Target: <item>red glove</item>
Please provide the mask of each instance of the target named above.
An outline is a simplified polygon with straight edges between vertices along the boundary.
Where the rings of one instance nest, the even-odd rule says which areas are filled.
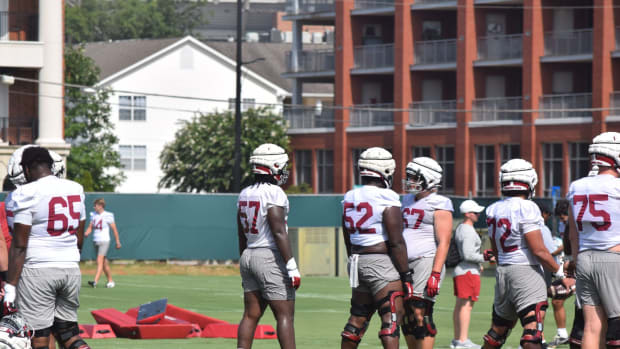
[[[439,292],[439,285],[441,278],[441,273],[433,271],[430,276],[427,282],[426,288],[427,294],[429,297],[433,297],[437,295]]]
[[[414,271],[413,270],[409,270],[409,271],[402,273],[400,273],[400,278],[403,284],[404,300],[406,301],[414,297],[413,278]]]
[[[487,249],[483,251],[483,257],[485,261],[489,261],[490,259],[494,257],[494,253],[493,250],[489,249]]]

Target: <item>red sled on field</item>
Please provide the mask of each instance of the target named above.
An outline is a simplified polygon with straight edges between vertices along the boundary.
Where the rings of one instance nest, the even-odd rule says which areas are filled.
[[[91,312],[97,323],[110,325],[118,337],[141,339],[161,339],[201,337],[208,338],[236,338],[238,325],[229,323],[223,320],[207,316],[168,304],[166,298],[133,308],[124,313],[112,308],[96,310]],[[275,331],[271,325],[259,325],[256,330],[255,339],[277,339]]]

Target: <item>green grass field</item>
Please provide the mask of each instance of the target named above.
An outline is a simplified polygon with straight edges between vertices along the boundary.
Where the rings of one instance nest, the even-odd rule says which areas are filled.
[[[241,281],[239,276],[139,275],[120,275],[114,278],[118,287],[112,289],[98,288],[94,289],[87,286],[86,282],[91,277],[84,275],[79,320],[83,324],[91,324],[95,322],[90,314],[90,310],[111,307],[124,311],[145,302],[167,297],[170,303],[210,316],[237,323],[243,312]],[[347,280],[343,278],[315,277],[303,277],[301,289],[297,293],[295,325],[297,348],[334,348],[339,347],[341,331],[348,316],[350,293]],[[235,348],[236,340],[224,339],[207,339],[196,338],[172,340],[91,339],[87,342],[94,348],[138,348],[151,349],[176,347],[181,348]],[[435,320],[439,331],[436,343],[436,348],[448,348],[453,335],[452,314],[454,303],[452,278],[448,277],[443,283],[440,296],[435,308]],[[470,328],[470,337],[475,343],[482,344],[482,337],[490,325],[494,282],[494,277],[483,277],[480,301],[475,305]],[[377,334],[380,324],[376,316],[359,347],[364,348],[381,348]],[[504,348],[517,348],[522,329],[517,325]],[[552,339],[556,330],[551,308],[545,326],[548,341]],[[277,340],[255,340],[253,348],[278,348]],[[572,323],[573,297],[566,302],[569,331]],[[275,325],[273,315],[268,311],[260,323]],[[406,348],[404,340],[401,336],[401,348]]]

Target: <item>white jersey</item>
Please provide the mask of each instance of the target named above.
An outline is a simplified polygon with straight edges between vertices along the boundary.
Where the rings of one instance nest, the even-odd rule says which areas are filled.
[[[371,246],[388,240],[387,232],[384,228],[383,223],[383,212],[390,207],[400,207],[399,195],[390,189],[382,188],[371,185],[365,185],[361,187],[351,190],[346,193],[342,202],[343,206],[343,216],[345,227],[348,230],[351,244],[362,246]]]
[[[605,250],[620,244],[620,179],[609,175],[598,175],[591,177],[585,177],[571,183],[567,197],[572,205],[572,211],[579,235],[579,251],[590,250]]]
[[[31,228],[24,267],[36,268],[43,267],[57,267],[61,268],[78,267],[80,256],[77,244],[76,232],[81,221],[85,220],[84,191],[81,185],[73,181],[62,179],[50,175],[19,187],[14,191],[8,208],[14,215],[14,222],[31,226]]]
[[[498,263],[501,265],[540,265],[539,261],[530,251],[525,240],[525,234],[537,230],[541,230],[544,223],[540,210],[536,204],[532,201],[516,197],[508,197],[492,204],[486,210],[489,237],[494,241],[498,251]]]
[[[268,222],[267,215],[269,209],[276,206],[284,208],[287,215],[289,211],[289,202],[287,197],[283,190],[278,186],[270,183],[258,183],[247,187],[240,193],[237,205],[240,220],[247,242],[247,248],[259,248],[264,247],[272,249],[278,249]],[[288,233],[288,226],[286,228]]]
[[[416,201],[414,194],[408,194],[403,199],[402,214],[404,226],[403,236],[407,245],[408,259],[411,260],[421,257],[431,257],[435,255],[438,243],[435,235],[434,218],[434,214],[436,210],[454,211],[451,200],[445,196],[439,195],[433,192],[425,197]]]
[[[9,229],[11,236],[13,235],[14,221],[14,212],[9,209],[9,204],[12,199],[13,192],[9,192],[6,197],[4,201],[7,221],[7,225]]]
[[[113,213],[104,210],[101,214],[94,212],[90,212],[90,224],[92,225],[93,233],[93,242],[105,242],[110,241],[110,225],[115,223],[114,217]]]

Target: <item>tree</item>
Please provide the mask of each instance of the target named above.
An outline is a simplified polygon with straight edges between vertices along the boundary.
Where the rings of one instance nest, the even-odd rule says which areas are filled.
[[[192,1],[164,0],[83,0],[76,4],[67,3],[65,12],[66,34],[66,41],[70,43],[130,39],[179,37],[188,34],[193,34],[196,27],[207,22],[202,9],[207,2],[203,0]]]
[[[113,126],[110,120],[110,107],[108,103],[109,92],[104,89],[98,89],[93,93],[76,88],[67,86],[65,90],[65,138],[73,144],[67,162],[67,177],[80,183],[84,186],[85,191],[112,191],[125,178],[121,171],[120,155],[114,148],[119,139],[113,134]],[[93,60],[83,54],[83,49],[67,47],[65,51],[65,80],[67,84],[74,84],[92,86],[98,82],[100,72]]]
[[[177,191],[184,192],[230,192],[232,184],[232,172],[234,160],[234,115],[231,111],[221,112],[197,115],[191,121],[185,121],[180,130],[176,132],[174,141],[166,145],[160,156],[161,168],[165,174],[159,183],[159,187],[172,188]],[[253,149],[263,143],[270,142],[288,149],[288,138],[283,120],[280,116],[274,115],[269,109],[252,109],[242,114],[241,153],[241,180],[242,186],[247,186],[252,182],[251,169],[248,161]]]

